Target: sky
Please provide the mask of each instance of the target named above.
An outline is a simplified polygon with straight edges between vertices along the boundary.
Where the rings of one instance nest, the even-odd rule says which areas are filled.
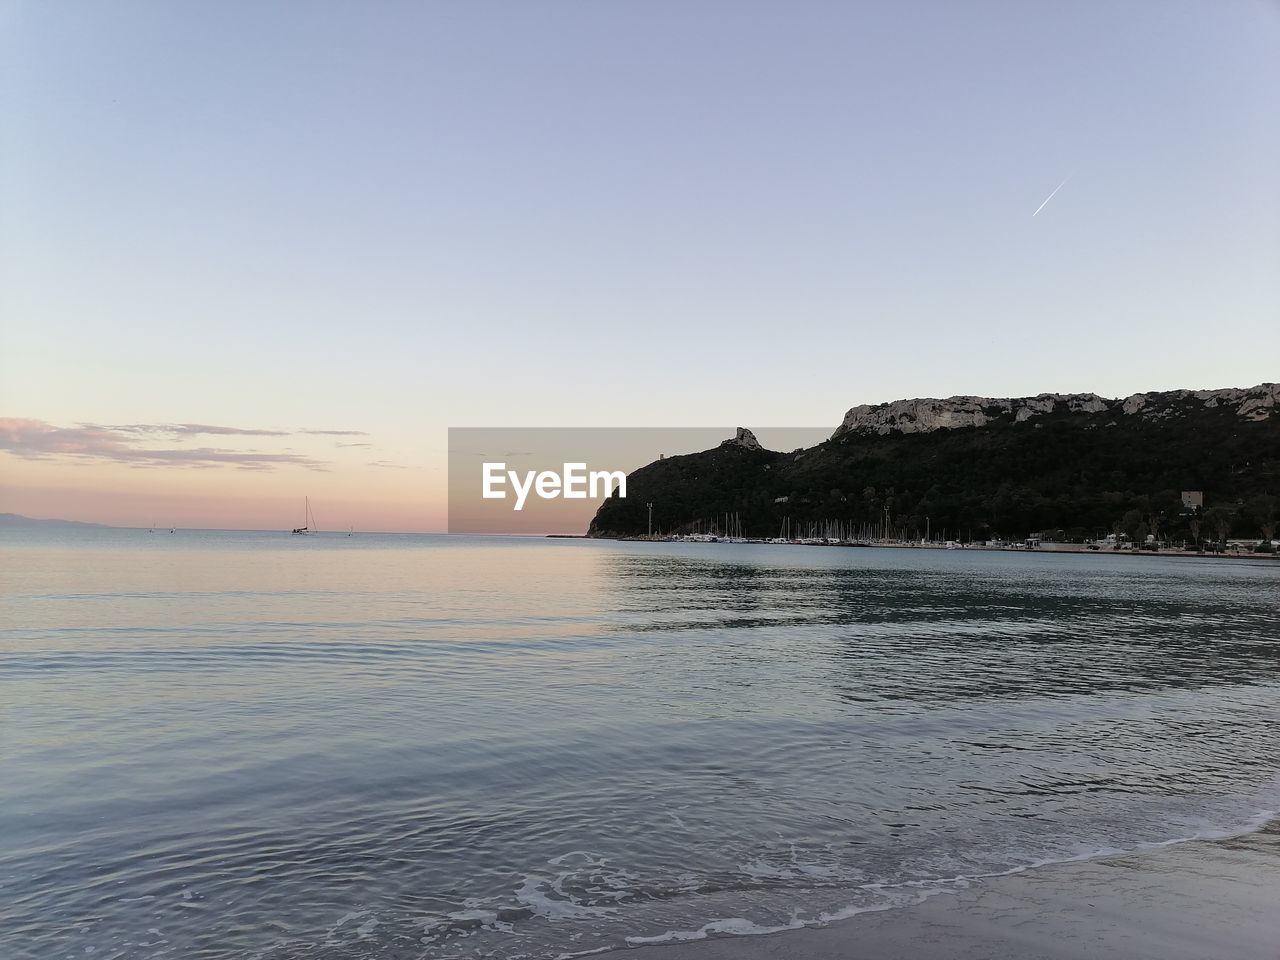
[[[19,2],[0,0],[0,511],[129,525],[288,528],[309,495],[322,527],[434,531],[445,528],[447,428],[485,426],[836,426],[849,406],[903,398],[1251,386],[1280,371],[1280,4],[1258,0],[1187,2],[613,2]]]

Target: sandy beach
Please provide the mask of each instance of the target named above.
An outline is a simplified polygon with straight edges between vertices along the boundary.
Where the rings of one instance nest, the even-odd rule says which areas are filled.
[[[1280,826],[1274,822],[1259,832],[1229,839],[1197,841],[1111,858],[1050,866],[984,881],[960,890],[938,894],[914,906],[864,914],[828,926],[761,936],[724,936],[688,942],[638,947],[599,955],[617,960],[1084,960],[1088,958],[1124,958],[1128,960],[1275,960],[1280,957]]]

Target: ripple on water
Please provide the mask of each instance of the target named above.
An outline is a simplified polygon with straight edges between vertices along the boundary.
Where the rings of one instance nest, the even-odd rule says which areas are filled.
[[[233,542],[154,552],[24,549],[23,564],[7,567],[0,672],[10,713],[0,790],[0,880],[0,953],[19,959],[67,955],[218,958],[552,956],[613,946],[780,930],[903,905],[943,890],[1043,864],[1251,828],[1279,804],[1280,566],[873,550],[843,551],[634,544],[450,544],[398,539],[395,549],[290,551],[239,534]]]

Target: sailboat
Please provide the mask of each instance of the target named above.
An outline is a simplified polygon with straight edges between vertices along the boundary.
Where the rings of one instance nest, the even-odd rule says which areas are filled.
[[[310,506],[309,507],[309,497],[305,499],[304,516],[304,525],[300,527],[292,529],[291,533],[295,535],[305,535],[318,532]]]

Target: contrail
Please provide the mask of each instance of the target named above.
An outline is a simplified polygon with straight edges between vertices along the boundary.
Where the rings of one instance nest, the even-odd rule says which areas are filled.
[[[1032,215],[1034,217],[1040,212],[1071,178],[1074,174],[1074,172],[1066,178],[1053,190]]]

